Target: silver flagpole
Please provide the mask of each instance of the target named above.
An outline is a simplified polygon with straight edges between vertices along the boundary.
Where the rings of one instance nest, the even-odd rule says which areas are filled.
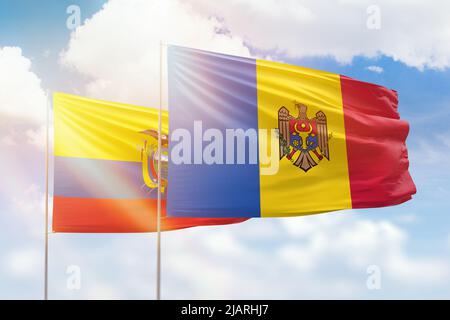
[[[45,159],[45,233],[45,237],[44,272],[44,300],[48,300],[48,219],[48,214],[49,184],[48,178],[49,174],[49,128],[50,106],[50,102],[49,102],[51,98],[47,90],[47,96],[46,119],[46,136]]]
[[[157,208],[157,251],[156,286],[156,300],[161,300],[161,167],[162,145],[162,114],[163,92],[163,82],[162,78],[163,70],[163,44],[161,40],[160,45],[160,92],[159,105],[158,128],[158,185]]]

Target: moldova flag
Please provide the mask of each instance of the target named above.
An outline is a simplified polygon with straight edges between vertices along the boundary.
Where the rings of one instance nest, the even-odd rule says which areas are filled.
[[[58,232],[100,233],[125,232],[149,232],[156,231],[157,203],[157,168],[158,110],[149,108],[96,100],[56,92],[53,97],[54,121],[54,176],[53,209],[53,231]],[[167,132],[168,119],[167,112],[163,112],[162,117],[163,134],[162,138],[164,149],[161,153],[163,190],[161,231],[171,230],[197,226],[225,224],[240,222],[247,219],[197,218],[170,218],[166,216],[167,170]]]
[[[226,55],[174,46],[168,46],[169,122],[169,165],[168,216],[177,217],[276,217],[304,215],[344,209],[380,207],[400,204],[410,199],[417,190],[408,171],[409,162],[405,142],[409,129],[408,123],[401,120],[397,109],[398,99],[396,92],[381,86],[356,80],[333,73],[273,62]]]

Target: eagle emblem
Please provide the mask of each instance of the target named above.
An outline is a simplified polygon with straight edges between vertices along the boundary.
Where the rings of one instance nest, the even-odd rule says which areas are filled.
[[[288,109],[282,105],[278,112],[278,127],[279,137],[280,161],[284,156],[296,166],[300,168],[305,172],[318,164],[324,158],[330,161],[329,150],[329,146],[328,142],[331,137],[328,133],[326,114],[319,110],[313,118],[308,118],[307,111],[307,106],[301,103],[294,102],[298,110],[298,115],[296,118],[290,114]]]

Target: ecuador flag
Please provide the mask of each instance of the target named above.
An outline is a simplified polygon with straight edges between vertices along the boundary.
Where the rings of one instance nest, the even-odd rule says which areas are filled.
[[[359,81],[333,73],[273,62],[225,55],[174,46],[168,46],[169,122],[170,137],[169,164],[168,217],[279,217],[304,215],[344,209],[379,207],[396,205],[409,200],[416,191],[408,170],[409,163],[405,143],[409,129],[408,123],[400,119],[397,109],[398,99],[396,92],[381,86]]]
[[[54,168],[53,231],[60,232],[100,233],[105,232],[151,232],[156,230],[157,187],[157,168],[158,110],[142,107],[96,100],[56,92],[53,97],[54,117]],[[244,221],[244,219],[200,218],[167,218],[165,211],[167,184],[167,152],[163,150],[161,158],[163,163],[162,170],[163,191],[161,230],[172,230],[196,226],[226,224]],[[163,132],[163,145],[167,151],[167,131],[168,119],[166,111],[162,114]]]

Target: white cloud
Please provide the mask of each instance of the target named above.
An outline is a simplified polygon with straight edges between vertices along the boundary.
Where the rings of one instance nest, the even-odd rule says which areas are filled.
[[[0,47],[0,114],[3,116],[14,117],[40,124],[45,122],[47,99],[44,91],[41,86],[41,80],[31,70],[31,61],[22,55],[21,49],[17,47]]]
[[[444,146],[450,151],[450,132],[446,132],[444,133],[440,133],[436,135],[437,141]]]
[[[91,81],[86,86],[87,95],[98,98],[152,106],[158,106],[159,81],[160,41],[245,56],[250,55],[241,38],[227,34],[216,32],[223,27],[222,23],[215,18],[202,15],[196,12],[188,3],[173,0],[165,1],[129,0],[110,0],[105,6],[83,25],[75,30],[66,50],[60,55],[62,64],[90,77]]]
[[[108,284],[94,284],[87,292],[87,294],[86,299],[95,300],[114,300],[123,299],[122,295],[117,289],[112,286]]]
[[[411,159],[411,163],[415,163],[428,166],[438,164],[446,163],[450,161],[450,143],[448,142],[450,138],[450,132],[441,132],[443,133],[433,134],[427,139],[419,137],[415,143],[410,149],[409,153]]]
[[[426,283],[431,284],[438,284],[443,280],[449,279],[449,274],[450,261],[444,259],[411,257],[407,254],[406,247],[408,238],[406,233],[396,225],[388,221],[375,221],[360,219],[345,219],[335,216],[320,216],[313,219],[306,219],[290,222],[285,220],[281,223],[298,239],[304,239],[307,243],[302,245],[290,244],[286,247],[293,253],[297,250],[298,254],[314,268],[326,261],[327,257],[333,257],[353,270],[360,270],[373,263],[378,264],[386,275],[396,282],[403,282],[410,285]],[[293,233],[297,228],[302,231],[299,233]],[[306,228],[310,232],[303,232]]]
[[[396,216],[396,221],[397,221],[404,224],[409,224],[416,223],[418,220],[418,218],[416,214],[405,214],[401,215],[400,214],[397,218]]]
[[[34,184],[32,184],[20,194],[20,197],[14,197],[12,200],[14,204],[16,209],[15,211],[22,213],[20,214],[31,215],[37,212],[43,212],[45,202],[45,198],[42,192],[38,186]]]
[[[52,53],[51,50],[47,49],[42,53],[42,55],[44,58],[48,58],[50,57]]]
[[[85,86],[85,94],[91,97],[151,106],[157,106],[159,102],[159,41],[244,56],[250,55],[247,45],[258,49],[279,60],[285,55],[293,57],[316,56],[331,56],[341,62],[349,62],[357,55],[375,57],[382,54],[417,68],[447,68],[450,64],[450,31],[445,8],[449,8],[450,4],[444,1],[438,6],[431,6],[422,1],[413,1],[404,6],[403,1],[395,2],[384,0],[378,3],[381,13],[381,29],[372,31],[365,26],[368,16],[366,9],[372,5],[372,1],[310,1],[242,0],[220,1],[193,0],[189,2],[176,0],[160,1],[132,0],[109,0],[100,11],[73,32],[67,47],[60,55],[60,62],[65,66],[87,76],[89,80]],[[417,23],[415,19],[403,17],[431,16],[427,23]],[[368,70],[379,73],[384,70],[378,66],[369,66]]]
[[[370,56],[385,54],[412,66],[442,68],[449,65],[449,43],[443,40],[445,14],[443,9],[427,24],[412,25],[414,19],[401,18],[420,11],[429,16],[433,6],[424,9],[415,1],[406,6],[385,1],[381,3],[382,23],[380,31],[366,30],[366,4],[354,1],[326,2],[264,1],[233,0],[229,2],[193,1],[201,7],[177,1],[111,0],[102,9],[72,34],[70,42],[60,58],[61,64],[87,76],[86,93],[92,97],[155,106],[158,102],[159,40],[188,46],[246,56],[250,55],[245,43],[262,50],[272,49],[290,56],[331,56],[346,63],[359,54]],[[392,222],[369,220],[345,214],[329,214],[321,216],[281,219],[260,219],[233,226],[190,229],[163,234],[163,298],[349,298],[367,297],[366,267],[374,264],[380,266],[384,284],[389,283],[389,294],[401,294],[405,288],[440,287],[448,284],[449,261],[442,257],[428,257],[409,253],[408,234]],[[96,241],[86,235],[74,241],[72,249],[62,239],[71,235],[56,235],[51,241],[54,260],[55,297],[63,296],[93,298],[106,297],[153,297],[154,256],[153,244],[144,234],[129,242],[123,241],[133,236],[121,235],[116,242],[108,239],[114,235],[103,236],[95,235]],[[78,293],[66,293],[64,267],[74,261],[83,266],[83,290]],[[32,202],[28,203],[21,198],[15,201],[18,211],[31,213],[42,209],[42,196],[30,190]],[[42,141],[40,134],[25,131],[26,137],[33,141]],[[13,143],[14,139],[5,139],[4,144]]]
[[[450,260],[443,258],[412,255],[408,252],[408,234],[392,222],[367,220],[347,214],[331,214],[275,220],[252,220],[240,225],[230,226],[223,228],[200,228],[164,234],[164,290],[166,298],[276,298],[353,298],[370,297],[370,291],[366,288],[367,268],[370,264],[380,266],[383,283],[390,288],[389,295],[400,297],[404,289],[445,286],[449,281]],[[263,224],[272,230],[270,236],[252,237],[254,229],[259,229]]]
[[[372,66],[368,66],[366,69],[375,73],[378,73],[379,74],[384,72],[384,69],[383,68],[379,66],[371,65]]]
[[[17,47],[2,47],[0,51],[0,141],[1,152],[0,163],[0,174],[2,181],[0,188],[0,244],[1,261],[0,266],[0,295],[7,298],[21,297],[25,298],[36,297],[37,292],[41,293],[43,260],[44,212],[44,196],[42,191],[44,160],[42,149],[45,133],[44,125],[46,116],[47,98],[41,84],[41,80],[32,70],[32,61],[23,55],[21,49]]]
[[[7,192],[11,195],[12,206],[10,208],[9,215],[14,215],[14,217],[11,216],[10,219],[17,219],[16,224],[26,228],[28,235],[32,235],[36,238],[41,238],[43,234],[44,228],[43,224],[45,204],[45,195],[39,186],[33,183],[18,192],[16,190]]]
[[[447,238],[447,243],[449,250],[450,248],[450,233]]]
[[[378,265],[381,271],[383,296],[395,298],[402,297],[408,291],[415,292],[410,297],[421,298],[420,293],[424,288],[435,290],[448,288],[450,263],[447,257],[425,256],[408,253],[409,241],[407,233],[391,222],[369,220],[349,212],[285,219],[256,219],[240,224],[221,227],[206,227],[162,233],[162,291],[164,299],[226,299],[230,298],[237,299],[366,298],[371,298],[373,292],[366,287],[368,265]],[[129,298],[146,299],[154,297],[155,272],[155,235],[83,235],[59,235],[51,235],[51,298],[76,299],[125,299]],[[66,271],[67,265],[78,265],[81,269],[81,291],[71,291],[66,288],[67,275]]]
[[[0,140],[0,145],[5,146],[13,146],[17,145],[17,141],[16,143],[14,136],[10,135],[4,135]]]
[[[0,47],[0,134],[2,137],[0,141],[0,145],[7,147],[13,147],[26,144],[32,144],[42,148],[45,141],[45,125],[47,102],[47,96],[41,86],[41,80],[36,74],[31,71],[31,60],[23,56],[21,48],[17,47]]]
[[[225,27],[234,35],[242,37],[253,46],[260,49],[273,49],[291,56],[331,56],[342,62],[349,62],[354,56],[361,55],[372,57],[383,54],[408,65],[421,69],[425,67],[440,69],[450,67],[450,26],[447,13],[450,9],[450,3],[444,0],[436,1],[431,6],[429,2],[417,0],[409,1],[404,0],[398,1],[381,0],[375,2],[380,11],[380,30],[367,29],[367,20],[374,11],[366,11],[374,2],[370,0],[315,1],[307,0],[300,1],[254,0],[235,0],[225,1],[191,0],[203,14],[223,18]]]
[[[34,130],[32,129],[27,129],[25,133],[27,137],[27,142],[32,145],[34,145],[42,149],[46,148],[45,147],[46,141],[46,126],[42,126]],[[51,136],[51,132],[49,132],[49,136]]]
[[[450,271],[450,264],[443,259],[438,258],[418,259],[411,259],[400,253],[394,252],[387,261],[386,265],[388,273],[395,275],[395,279],[409,286],[420,285],[428,285],[430,286],[443,284],[448,282]]]
[[[39,272],[41,272],[40,264],[42,260],[42,256],[39,250],[35,248],[24,248],[20,249],[16,248],[16,249],[10,252],[2,258],[3,264],[3,268],[5,272],[14,277],[21,278],[29,278],[36,277]]]

